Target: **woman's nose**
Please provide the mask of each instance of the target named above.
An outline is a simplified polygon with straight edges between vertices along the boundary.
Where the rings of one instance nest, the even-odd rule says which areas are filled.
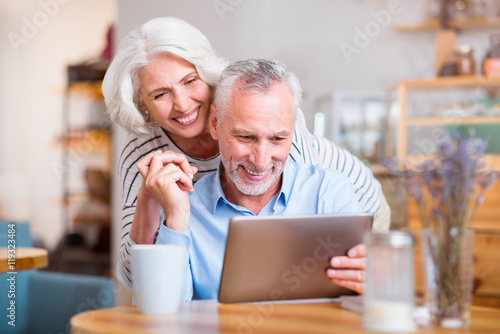
[[[182,113],[189,111],[189,106],[190,108],[189,102],[189,98],[185,91],[184,90],[180,90],[176,92],[174,102],[174,106],[176,110],[181,112]]]

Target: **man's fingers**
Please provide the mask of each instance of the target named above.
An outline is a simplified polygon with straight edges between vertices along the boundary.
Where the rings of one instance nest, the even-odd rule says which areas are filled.
[[[342,270],[328,269],[327,272],[327,276],[331,278],[332,279],[342,280],[346,280],[358,282],[364,282],[365,280],[365,271],[361,270]]]
[[[139,162],[137,165],[137,168],[143,179],[145,179],[146,178],[148,173],[149,167],[145,166],[146,165],[141,165]]]
[[[331,268],[327,269],[326,275],[331,279],[333,283],[357,292],[363,295],[365,284],[365,271],[364,271],[366,263],[366,247],[363,243],[349,249],[347,256],[341,256],[333,257],[330,261]]]
[[[156,159],[160,161],[161,161],[162,165],[164,166],[170,163],[174,163],[177,164],[184,173],[191,178],[192,178],[194,174],[192,170],[192,168],[187,160],[187,159],[183,154],[177,153],[171,151],[167,151],[154,157]]]
[[[146,177],[149,171],[149,167],[154,156],[162,153],[162,151],[161,150],[158,150],[151,152],[141,159],[136,165],[140,173],[143,178],[147,178]]]
[[[155,182],[161,187],[168,186],[164,183],[176,182],[180,189],[184,191],[193,191],[193,186],[192,179],[182,171],[178,165],[171,163],[162,168],[161,170],[154,175]]]
[[[191,166],[183,154],[177,153],[170,151],[160,152],[162,151],[158,150],[147,154],[137,165],[137,167],[143,178],[145,178],[150,174],[148,173],[154,174],[158,173],[162,168],[172,163],[178,165],[181,170],[192,180],[194,174],[197,172],[197,168]]]
[[[193,190],[193,185],[190,177],[186,175],[183,171],[179,170],[171,173],[171,177],[176,180],[176,183],[181,190],[189,192]]]
[[[348,252],[348,257],[354,258],[358,258],[365,257],[366,255],[366,245],[364,244],[359,244],[359,245],[352,247]]]
[[[356,269],[365,270],[366,258],[352,258],[345,256],[336,256],[338,257],[334,257],[330,260],[330,264],[333,268],[338,269]]]
[[[340,280],[332,279],[332,281],[333,283],[338,285],[349,289],[357,292],[360,294],[364,294],[365,287],[365,283],[350,281]]]
[[[171,154],[167,155],[163,154],[159,156],[163,158],[165,158],[164,164],[168,162],[168,163],[172,162],[177,164],[184,173],[185,173],[191,180],[194,174],[192,170],[192,168],[187,160],[187,158],[182,154],[174,153],[173,157]],[[171,159],[171,161],[167,160]]]
[[[149,165],[149,172],[147,173],[156,174],[164,165],[163,160],[160,156],[163,154],[158,154],[153,156]]]

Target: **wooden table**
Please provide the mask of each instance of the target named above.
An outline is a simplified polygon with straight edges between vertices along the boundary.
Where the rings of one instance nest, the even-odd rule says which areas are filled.
[[[40,248],[24,247],[17,247],[15,250],[15,268],[10,268],[8,260],[8,247],[0,247],[0,272],[15,272],[21,270],[41,268],[48,266],[48,251],[44,249]]]
[[[197,333],[201,334],[210,333],[246,333],[250,334],[265,333],[347,333],[351,334],[365,333],[362,329],[362,316],[358,314],[342,309],[339,303],[281,304],[219,304],[214,301],[197,301],[181,304],[179,313],[174,315],[155,316],[141,315],[134,306],[104,309],[85,312],[73,316],[71,320],[71,334],[125,333]],[[472,307],[472,319],[470,328],[463,330],[425,329],[419,330],[415,333],[500,333],[500,309],[480,307]]]

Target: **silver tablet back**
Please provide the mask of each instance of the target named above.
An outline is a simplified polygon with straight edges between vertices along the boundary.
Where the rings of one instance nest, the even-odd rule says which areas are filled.
[[[373,215],[363,214],[343,214],[339,215],[265,216],[240,216],[230,219],[218,299],[222,303],[269,301],[290,299],[333,298],[353,292],[332,283],[325,273],[333,256],[346,255],[348,250],[354,246],[363,242],[364,232],[370,230],[373,219]]]

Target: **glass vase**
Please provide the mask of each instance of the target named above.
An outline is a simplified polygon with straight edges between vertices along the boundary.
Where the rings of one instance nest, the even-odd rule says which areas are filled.
[[[472,296],[474,230],[469,228],[452,227],[448,228],[441,226],[422,230],[422,257],[424,269],[425,295],[425,302],[429,312],[431,326],[447,328],[456,328],[467,327],[470,322],[470,308]]]

